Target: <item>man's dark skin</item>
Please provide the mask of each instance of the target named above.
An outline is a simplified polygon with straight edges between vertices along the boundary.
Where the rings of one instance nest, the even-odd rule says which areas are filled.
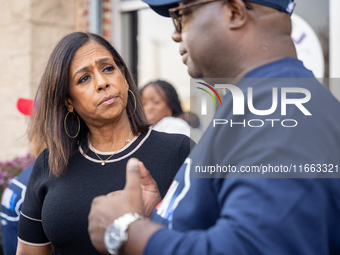
[[[290,37],[291,29],[291,22],[289,14],[267,7],[250,2],[246,3],[253,9],[247,10],[243,1],[239,0],[218,1],[191,8],[189,13],[182,16],[182,33],[175,31],[172,35],[173,41],[180,43],[180,53],[183,57],[183,62],[187,65],[190,76],[194,78],[241,78],[250,71],[260,66],[283,58],[290,57],[296,58],[296,53],[294,45]],[[156,184],[142,163],[135,159],[128,161],[126,176],[127,180],[124,190],[112,193],[105,196],[97,197],[93,201],[89,217],[89,232],[93,245],[101,252],[107,254],[103,240],[106,228],[116,219],[128,212],[136,212],[149,217],[154,207],[161,201]],[[159,229],[165,227],[148,220],[138,220],[130,225],[128,229],[128,240],[124,249],[124,254],[142,254],[150,237]],[[187,0],[179,4],[187,4]]]

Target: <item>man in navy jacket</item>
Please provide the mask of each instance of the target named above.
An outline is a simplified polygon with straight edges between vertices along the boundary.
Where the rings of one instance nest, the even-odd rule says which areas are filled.
[[[223,104],[216,114],[213,121],[177,174],[165,198],[158,204],[159,198],[154,182],[140,161],[132,160],[127,165],[127,182],[124,190],[94,199],[89,217],[89,232],[93,245],[101,252],[115,254],[118,249],[125,254],[269,254],[340,254],[340,183],[339,179],[340,153],[340,104],[322,84],[297,59],[294,45],[290,37],[291,27],[290,15],[294,8],[294,2],[287,0],[212,0],[202,1],[144,0],[159,14],[168,16],[168,8],[176,29],[172,35],[173,40],[179,43],[180,53],[190,75],[195,78],[234,78],[236,86],[223,99]],[[252,99],[240,105],[236,105],[242,96]],[[152,218],[144,219],[130,213],[137,213]],[[127,241],[123,241],[127,229]],[[253,169],[261,172],[248,172]],[[277,98],[282,102],[279,106]]]

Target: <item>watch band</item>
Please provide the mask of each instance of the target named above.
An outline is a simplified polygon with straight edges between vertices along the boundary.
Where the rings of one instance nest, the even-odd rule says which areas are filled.
[[[137,213],[127,213],[125,214],[114,221],[114,223],[120,226],[122,230],[126,231],[129,225],[135,221],[138,220],[143,219],[145,218]]]
[[[104,236],[104,243],[107,250],[110,254],[118,254],[119,252],[123,247],[126,242],[128,237],[127,232],[127,230],[130,224],[138,220],[144,219],[145,218],[137,213],[127,213],[115,220],[107,229]]]

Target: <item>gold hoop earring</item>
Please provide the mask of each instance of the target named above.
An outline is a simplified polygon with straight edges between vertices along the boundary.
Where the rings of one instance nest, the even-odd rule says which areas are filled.
[[[64,119],[64,128],[67,135],[71,138],[76,138],[78,135],[80,131],[80,121],[78,116],[74,114],[74,113],[72,110],[73,115],[77,117],[78,121],[78,131],[76,135],[74,136],[70,136],[67,130],[66,123],[67,117],[70,112],[69,110]]]
[[[127,117],[131,117],[135,114],[136,108],[136,98],[133,92],[129,89],[128,91],[131,92],[134,98],[135,104],[134,111],[132,115],[131,115]]]

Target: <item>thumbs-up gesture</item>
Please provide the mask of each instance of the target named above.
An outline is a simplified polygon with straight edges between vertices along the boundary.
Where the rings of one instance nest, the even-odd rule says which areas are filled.
[[[148,218],[150,217],[153,211],[156,206],[161,200],[161,196],[156,182],[152,177],[142,162],[139,162],[139,166],[141,178],[141,183],[142,193],[144,208],[144,216]]]
[[[133,158],[128,161],[126,169],[126,183],[124,189],[122,190],[110,193],[105,196],[100,196],[93,199],[90,212],[88,219],[89,221],[89,225],[88,229],[92,243],[99,252],[107,253],[103,240],[104,240],[104,235],[107,228],[116,219],[128,212],[137,213],[141,215],[150,216],[154,208],[161,199],[156,182],[155,182],[142,162]]]

